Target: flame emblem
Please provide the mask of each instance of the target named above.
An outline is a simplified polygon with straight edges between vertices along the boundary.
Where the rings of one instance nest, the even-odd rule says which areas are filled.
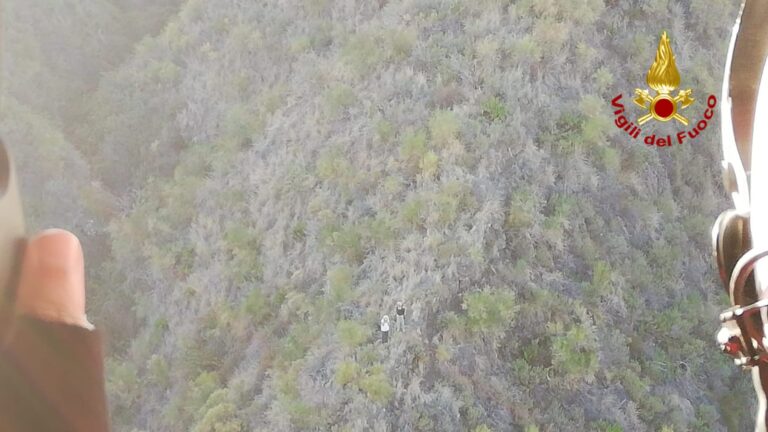
[[[655,90],[657,94],[653,97],[647,89],[636,89],[633,102],[649,112],[638,119],[638,124],[641,125],[653,118],[664,122],[675,119],[687,126],[689,120],[677,112],[692,104],[695,99],[691,97],[692,90],[688,89],[679,91],[677,96],[673,97],[669,94],[680,85],[680,77],[667,33],[663,32],[660,39],[655,59],[646,76],[646,82],[651,89]]]

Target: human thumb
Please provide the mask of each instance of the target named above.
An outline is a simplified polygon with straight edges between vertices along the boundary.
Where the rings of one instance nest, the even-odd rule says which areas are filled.
[[[16,295],[16,313],[45,320],[92,328],[85,315],[85,284],[84,259],[81,244],[75,235],[67,231],[59,229],[49,229],[33,237],[27,244],[23,259],[19,285]]]

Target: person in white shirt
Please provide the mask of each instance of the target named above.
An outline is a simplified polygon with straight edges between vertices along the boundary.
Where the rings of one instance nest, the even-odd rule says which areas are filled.
[[[390,320],[388,316],[388,315],[384,315],[381,320],[380,326],[381,330],[382,343],[388,343],[389,327]]]

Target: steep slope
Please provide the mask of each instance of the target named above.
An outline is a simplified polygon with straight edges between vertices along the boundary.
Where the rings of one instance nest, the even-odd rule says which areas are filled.
[[[707,251],[707,227],[724,204],[719,193],[717,129],[714,124],[695,144],[660,150],[627,140],[612,124],[610,98],[642,85],[662,28],[671,32],[685,87],[694,87],[701,108],[705,94],[718,92],[727,35],[736,10],[727,2],[656,2],[640,5],[594,1],[386,1],[374,2],[190,0],[159,36],[141,41],[132,58],[103,78],[91,105],[84,146],[100,179],[125,203],[125,215],[111,223],[113,260],[101,276],[115,283],[96,313],[114,336],[108,383],[116,430],[208,431],[213,430],[441,430],[744,430],[749,422],[748,382],[712,349],[715,315],[725,300],[716,286]],[[384,346],[377,342],[376,323],[400,298],[408,305],[408,331]]]
[[[99,309],[106,300],[102,294],[112,282],[109,272],[102,271],[102,265],[110,256],[110,239],[105,225],[118,213],[119,201],[103,185],[92,169],[94,159],[84,146],[77,130],[91,127],[83,124],[86,102],[98,85],[101,75],[115,68],[129,55],[136,41],[161,29],[164,20],[174,11],[180,0],[164,0],[149,2],[141,0],[104,0],[85,2],[74,0],[55,1],[45,0],[9,0],[2,3],[2,103],[0,117],[0,134],[16,157],[29,233],[48,227],[68,228],[78,235],[83,243],[88,264],[89,302]],[[115,296],[111,294],[108,305],[114,305]]]
[[[4,47],[3,90],[22,104],[62,125],[69,134],[81,120],[83,101],[98,83],[102,73],[115,69],[130,52],[133,45],[144,36],[156,32],[181,0],[165,0],[150,2],[139,0],[100,0],[85,2],[74,0],[53,1],[47,0],[9,0],[3,3]]]

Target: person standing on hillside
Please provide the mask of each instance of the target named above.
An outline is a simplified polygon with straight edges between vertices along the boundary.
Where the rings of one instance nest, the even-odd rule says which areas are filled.
[[[384,315],[381,320],[380,326],[381,330],[381,337],[382,343],[388,343],[389,327],[390,320],[388,316],[389,315]]]
[[[398,301],[396,307],[396,331],[404,332],[404,321],[405,309],[402,301]]]

